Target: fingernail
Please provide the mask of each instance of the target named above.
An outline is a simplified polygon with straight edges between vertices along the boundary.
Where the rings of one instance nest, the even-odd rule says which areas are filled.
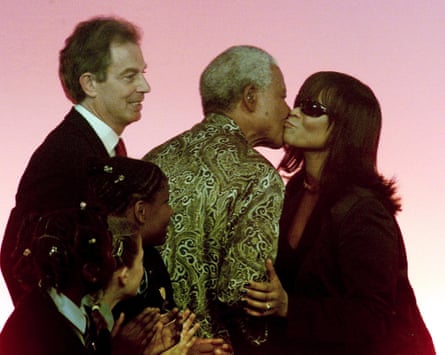
[[[250,283],[248,282],[247,281],[244,285],[244,287],[250,287]]]
[[[240,293],[244,295],[247,294],[247,290],[245,289],[241,289]]]

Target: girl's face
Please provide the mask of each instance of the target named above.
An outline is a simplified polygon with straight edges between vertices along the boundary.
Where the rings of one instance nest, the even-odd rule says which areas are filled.
[[[318,102],[312,101],[303,101],[296,106],[291,112],[285,123],[284,134],[284,142],[288,145],[305,150],[321,151],[325,149],[327,141],[333,125],[329,120],[327,112],[327,108]]]
[[[143,233],[144,245],[161,245],[165,242],[168,224],[173,213],[173,210],[169,204],[169,195],[168,184],[167,182],[162,185],[161,189],[157,192],[152,201],[148,201],[144,202],[145,206],[146,220],[143,227],[144,232]]]

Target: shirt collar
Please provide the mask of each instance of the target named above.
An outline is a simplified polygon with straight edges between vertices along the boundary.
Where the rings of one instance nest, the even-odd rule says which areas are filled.
[[[48,290],[49,297],[50,296],[57,308],[59,312],[75,326],[81,333],[81,334],[85,334],[87,325],[87,316],[84,308],[82,305],[80,308],[74,303],[66,296],[62,293],[58,293],[53,287]]]
[[[110,156],[114,156],[115,154],[114,148],[118,142],[119,137],[113,129],[83,106],[77,103],[74,107],[77,112],[88,122],[104,145],[107,151]]]
[[[93,306],[97,306],[100,313],[106,322],[107,324],[107,329],[111,332],[115,322],[114,317],[112,311],[107,304],[102,302],[98,303],[92,295],[87,295],[82,298],[82,299],[81,303],[83,307],[88,307],[92,308]]]
[[[217,126],[221,126],[224,130],[230,131],[231,133],[238,134],[244,137],[244,135],[237,123],[231,118],[225,115],[216,113],[212,113],[207,116],[206,116],[204,120],[208,123],[213,124]]]

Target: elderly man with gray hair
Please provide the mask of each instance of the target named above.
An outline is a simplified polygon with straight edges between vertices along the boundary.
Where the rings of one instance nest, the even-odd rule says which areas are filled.
[[[261,353],[261,344],[267,340],[268,333],[266,321],[249,318],[243,310],[242,289],[247,280],[266,280],[265,260],[276,256],[280,216],[282,207],[284,183],[273,166],[253,147],[264,146],[276,149],[282,146],[283,126],[290,110],[286,102],[286,89],[282,74],[274,58],[262,49],[251,46],[234,46],[223,52],[210,63],[201,75],[200,90],[205,118],[189,130],[171,139],[148,153],[143,159],[158,164],[169,178],[170,192],[170,203],[175,213],[172,218],[166,243],[162,248],[161,253],[171,275],[176,302],[181,309],[188,307],[196,314],[201,326],[200,335],[204,337],[222,337],[232,343],[235,353]]]

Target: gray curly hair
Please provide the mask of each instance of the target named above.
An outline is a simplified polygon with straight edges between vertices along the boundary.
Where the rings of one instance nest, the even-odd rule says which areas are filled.
[[[272,81],[272,76],[271,71],[272,65],[277,65],[276,60],[269,54],[263,50],[253,46],[242,45],[240,46],[234,46],[229,48],[215,58],[206,68],[202,74],[200,80],[200,92],[204,114],[206,115],[213,112],[228,112],[232,110],[237,102],[241,99],[244,88],[248,85],[253,85],[259,90],[265,89]]]

